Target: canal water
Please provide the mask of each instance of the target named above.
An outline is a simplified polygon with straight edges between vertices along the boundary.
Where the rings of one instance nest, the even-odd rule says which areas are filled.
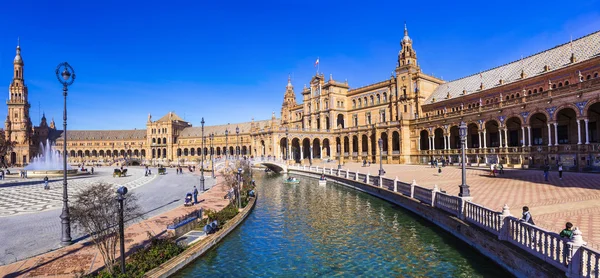
[[[254,210],[242,224],[222,241],[219,245],[178,273],[173,277],[397,277],[510,277],[511,275],[469,246],[434,225],[399,207],[361,192],[328,182],[327,186],[319,186],[316,179],[299,177],[300,184],[283,184],[281,174],[256,174],[258,201]]]

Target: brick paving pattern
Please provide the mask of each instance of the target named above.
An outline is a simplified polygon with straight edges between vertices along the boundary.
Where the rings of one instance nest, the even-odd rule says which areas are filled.
[[[0,277],[38,277],[42,276],[63,277],[74,277],[80,274],[96,270],[103,266],[103,261],[101,256],[95,247],[88,242],[82,242],[58,250],[0,267]],[[180,206],[177,208],[132,225],[126,228],[126,248],[129,253],[131,249],[149,242],[147,234],[158,235],[163,234],[167,225],[175,218],[199,208],[199,206],[188,207]],[[222,197],[227,193],[227,189],[220,178],[218,177],[216,185],[200,195],[199,201],[202,200],[200,206],[206,209],[213,209],[220,210],[230,202]]]

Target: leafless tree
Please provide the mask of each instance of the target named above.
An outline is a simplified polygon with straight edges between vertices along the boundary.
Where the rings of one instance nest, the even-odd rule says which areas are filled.
[[[71,218],[75,225],[88,233],[102,255],[105,265],[107,271],[112,274],[114,270],[117,247],[120,238],[118,232],[119,206],[117,200],[116,188],[113,185],[105,183],[97,183],[81,191],[75,196],[75,200],[70,208]],[[125,222],[141,216],[141,209],[137,203],[137,199],[135,194],[131,193],[126,196],[123,207],[123,211]]]

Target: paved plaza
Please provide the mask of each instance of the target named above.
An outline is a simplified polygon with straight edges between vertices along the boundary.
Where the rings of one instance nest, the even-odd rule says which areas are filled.
[[[467,183],[470,187],[473,202],[497,211],[502,211],[503,204],[508,204],[512,215],[520,218],[522,206],[529,206],[536,225],[557,233],[561,231],[567,221],[571,222],[582,230],[584,239],[591,246],[597,249],[600,247],[600,174],[564,172],[563,179],[559,180],[557,172],[550,172],[549,182],[545,182],[542,171],[536,170],[505,169],[505,173],[494,177],[489,175],[489,170],[482,168],[467,168]],[[457,196],[461,182],[461,168],[456,166],[442,167],[442,173],[438,174],[438,169],[423,165],[384,165],[387,178],[397,178],[401,181],[410,183],[414,178],[419,186],[431,188],[435,185],[450,194]],[[380,164],[364,167],[358,163],[348,163],[342,168],[377,175]],[[320,167],[338,167],[335,162],[319,164]]]
[[[50,190],[44,190],[42,178],[36,179],[8,179],[0,183],[0,237],[3,241],[0,245],[0,265],[10,263],[58,248],[61,234],[60,216],[62,205],[62,181],[59,177],[51,179]],[[147,217],[159,214],[181,205],[187,192],[191,192],[194,185],[199,186],[199,177],[197,172],[193,174],[184,169],[184,175],[177,175],[174,168],[167,168],[167,175],[156,175],[157,168],[151,169],[154,174],[148,177],[144,176],[144,169],[140,167],[128,167],[128,177],[112,177],[113,167],[103,167],[95,169],[95,175],[71,177],[68,182],[70,201],[75,200],[72,196],[84,188],[102,181],[118,185],[125,185],[138,196],[138,201]],[[83,236],[82,232],[73,227],[72,237],[76,240]],[[215,183],[208,173],[206,177],[206,188],[210,188]]]

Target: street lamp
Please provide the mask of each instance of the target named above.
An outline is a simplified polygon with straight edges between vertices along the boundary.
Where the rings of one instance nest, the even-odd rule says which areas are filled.
[[[226,146],[224,154],[225,154],[225,158],[227,161],[228,145],[228,131],[226,128],[225,132],[226,142]]]
[[[337,151],[339,156],[338,161],[338,170],[341,170],[342,168],[341,161],[342,157],[341,148],[341,144],[337,144]]]
[[[117,189],[117,200],[119,204],[119,226],[120,248],[120,257],[121,271],[124,275],[126,271],[125,266],[125,251],[124,228],[124,207],[123,203],[125,199],[124,195],[128,192],[127,187],[123,186],[122,186]]]
[[[458,187],[460,187],[459,197],[470,197],[470,192],[469,187],[466,183],[466,168],[465,163],[466,159],[465,148],[467,136],[467,131],[468,131],[466,123],[462,120],[459,127],[459,135],[461,140],[462,162],[462,184]]]
[[[241,192],[242,174],[242,168],[238,168],[238,190],[237,190],[238,208],[242,209],[241,208]]]
[[[66,61],[58,65],[55,71],[58,80],[63,86],[64,107],[63,116],[63,140],[64,138],[63,147],[63,208],[60,216],[62,229],[61,245],[65,246],[72,244],[70,221],[70,217],[68,205],[67,182],[67,102],[68,86],[72,85],[76,76],[74,70]]]
[[[239,127],[236,127],[236,159],[240,160],[239,159]]]
[[[213,151],[213,145],[214,133],[210,133],[212,134],[209,134],[210,144],[210,156],[211,164],[212,176],[213,180],[215,177],[214,172],[214,168]]]
[[[204,163],[205,156],[204,155],[204,140],[205,142],[204,133],[204,126],[205,122],[203,116],[201,122],[201,128],[202,144],[201,150],[202,154],[201,159],[201,166],[200,168],[201,172],[200,185],[203,191],[205,190],[205,186],[204,171],[203,167]]]
[[[379,176],[383,176],[385,173],[385,172],[382,166],[382,154],[383,142],[382,138],[379,138],[378,143],[380,151],[380,163]]]

